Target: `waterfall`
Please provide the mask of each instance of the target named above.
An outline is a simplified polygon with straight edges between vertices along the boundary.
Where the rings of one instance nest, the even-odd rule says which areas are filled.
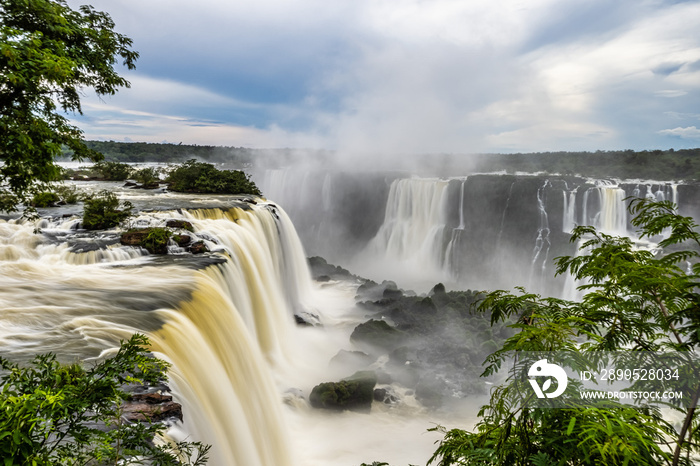
[[[596,188],[600,202],[600,210],[596,218],[595,226],[604,233],[619,235],[627,235],[627,206],[624,200],[626,196],[624,190],[617,186],[609,186],[600,186]]]
[[[462,237],[465,228],[464,211],[464,188],[467,178],[464,178],[460,184],[459,205],[459,223],[458,227],[452,229],[451,236],[446,248],[445,255],[445,267],[449,272],[454,280],[460,276],[460,265],[459,256],[462,244]]]
[[[544,183],[537,191],[537,206],[539,213],[539,226],[533,252],[530,275],[530,283],[529,288],[535,287],[540,287],[545,277],[546,268],[549,250],[551,245],[549,237],[550,233],[549,224],[549,218],[546,209],[546,188],[551,187],[551,182],[547,179]]]
[[[220,271],[215,268],[196,274],[197,285],[190,300],[179,305],[177,310],[163,310],[159,312],[166,323],[151,336],[155,347],[173,364],[171,378],[175,390],[181,395],[186,422],[192,435],[213,445],[212,455],[220,465],[284,466],[292,464],[289,445],[284,430],[284,420],[277,390],[264,358],[226,287],[230,282],[222,283]],[[276,317],[268,313],[259,318],[272,328],[277,326]],[[245,282],[234,285],[244,294]],[[259,330],[264,322],[255,322]]]
[[[381,256],[386,264],[396,265],[407,273],[425,274],[426,268],[436,275],[442,274],[445,263],[443,237],[447,214],[447,194],[448,180],[411,178],[392,181],[387,202],[384,222],[376,235],[368,244],[365,254],[371,257]]]
[[[568,185],[563,191],[562,189],[564,211],[563,216],[562,231],[566,233],[570,233],[576,225],[576,195],[578,190],[578,186],[572,190],[568,190]]]
[[[460,220],[458,228],[460,230],[464,230],[465,226],[464,217],[464,188],[467,178],[462,180],[460,187],[460,191],[459,214],[459,218]]]
[[[52,351],[63,361],[88,360],[112,352],[120,340],[138,332],[149,334],[157,352],[173,363],[171,379],[176,400],[183,404],[186,432],[194,439],[213,444],[211,466],[243,465],[247,466],[290,465],[294,459],[287,435],[279,390],[288,386],[273,376],[273,370],[283,373],[288,367],[288,354],[293,353],[295,328],[293,313],[307,308],[313,289],[301,243],[284,211],[272,203],[260,202],[256,205],[226,209],[204,209],[142,214],[141,223],[161,226],[169,217],[186,218],[193,223],[195,238],[203,240],[215,254],[201,259],[213,264],[199,270],[186,266],[189,256],[166,256],[168,265],[153,261],[140,250],[113,245],[106,249],[74,253],[67,241],[53,242],[53,233],[72,234],[59,222],[0,221],[0,302],[4,303],[0,319],[0,349],[17,361],[28,361],[34,354]],[[33,232],[37,225],[42,225],[45,235]]]

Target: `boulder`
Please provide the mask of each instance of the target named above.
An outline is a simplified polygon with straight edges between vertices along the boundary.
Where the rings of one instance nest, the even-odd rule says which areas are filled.
[[[122,233],[120,239],[120,243],[124,245],[133,246],[140,246],[142,242],[147,236],[150,229],[142,229],[140,230],[130,231]]]
[[[353,331],[350,337],[351,341],[362,346],[367,346],[371,348],[378,348],[384,350],[389,350],[395,348],[401,341],[404,335],[400,331],[389,325],[386,321],[372,319],[357,326]]]
[[[177,243],[179,247],[184,247],[188,245],[191,241],[191,237],[188,235],[173,235],[173,240]]]
[[[195,254],[201,254],[209,251],[203,241],[198,241],[189,245],[188,250],[190,253]]]
[[[168,419],[176,419],[183,421],[182,409],[181,405],[172,401],[172,396],[155,393],[145,393],[141,394],[133,394],[130,400],[126,401],[122,406],[122,415],[124,419],[130,422],[141,422],[146,421],[153,422],[162,421]]]
[[[166,227],[176,229],[187,230],[185,231],[194,232],[193,226],[191,222],[179,219],[169,219],[166,223]]]
[[[328,382],[322,383],[314,387],[309,397],[310,405],[315,408],[341,411],[348,410],[362,412],[369,412],[374,395],[374,388],[377,382],[377,377],[373,371],[360,371],[349,377],[337,382]]]
[[[373,392],[373,396],[374,400],[386,404],[390,404],[395,403],[399,401],[398,397],[389,389],[385,388],[376,388]]]

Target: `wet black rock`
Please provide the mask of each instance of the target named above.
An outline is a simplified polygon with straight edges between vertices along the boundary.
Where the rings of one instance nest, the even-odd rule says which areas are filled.
[[[179,219],[169,219],[166,223],[166,227],[169,228],[185,230],[190,232],[194,232],[193,226],[191,222]]]
[[[307,260],[313,279],[320,282],[326,282],[332,280],[341,280],[354,279],[358,278],[342,267],[329,264],[324,258],[317,256],[307,258]]]
[[[375,388],[373,394],[374,400],[385,404],[392,404],[398,402],[399,398],[389,389],[385,388]]]
[[[404,336],[404,334],[395,328],[389,325],[386,321],[372,319],[357,326],[353,331],[350,337],[352,342],[371,352],[375,352],[379,350],[385,351],[395,347],[400,343]]]

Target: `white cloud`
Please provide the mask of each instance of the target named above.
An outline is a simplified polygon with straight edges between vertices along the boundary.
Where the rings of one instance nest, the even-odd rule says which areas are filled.
[[[146,3],[134,0],[95,0],[96,7],[112,12],[119,29],[136,37],[135,48],[145,50],[141,62],[162,62],[169,80],[135,75],[132,88],[106,101],[121,110],[102,121],[124,120],[132,139],[154,138],[155,128],[181,127],[182,138],[226,140],[227,130],[230,138],[265,145],[262,139],[353,150],[411,152],[626,148],[664,140],[656,129],[669,126],[669,115],[691,115],[700,101],[700,46],[700,3],[622,0],[612,8],[603,0],[505,0],[499,3],[486,0],[295,0],[261,0],[257,2],[154,0]],[[288,92],[276,100],[253,86],[262,79],[273,91],[276,82]],[[128,111],[158,115],[141,119]],[[143,137],[139,133],[135,122],[143,122]]]
[[[667,129],[659,131],[658,133],[663,135],[674,136],[679,137],[685,139],[700,139],[700,130],[694,126],[688,127],[678,127],[671,129]]]
[[[239,125],[218,121],[216,116],[222,109],[233,108],[253,109],[262,108],[260,104],[237,101],[197,87],[166,80],[161,80],[140,76],[129,77],[133,88],[123,90],[115,96],[104,98],[88,95],[83,103],[84,117],[75,117],[77,125],[84,129],[86,138],[104,140],[137,140],[147,142],[159,142],[163,140],[193,144],[239,146],[264,148],[275,147],[317,147],[316,138],[301,133],[285,130],[275,125],[262,129],[251,126]],[[187,114],[197,107],[211,113],[211,118],[196,118]]]
[[[662,90],[654,92],[654,95],[661,97],[671,98],[680,97],[687,95],[688,93],[687,91],[679,90]]]

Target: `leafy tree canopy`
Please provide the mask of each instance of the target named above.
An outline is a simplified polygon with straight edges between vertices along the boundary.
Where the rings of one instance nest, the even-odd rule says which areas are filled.
[[[176,167],[167,177],[168,186],[172,191],[181,192],[227,194],[244,194],[261,195],[260,191],[247,174],[239,170],[219,170],[213,165],[192,159]]]
[[[133,383],[160,383],[165,376],[169,364],[148,354],[149,341],[145,336],[136,334],[129,341],[123,341],[117,353],[89,368],[76,364],[62,365],[50,354],[37,356],[29,367],[22,367],[0,357],[0,368],[4,373],[0,378],[0,457],[4,466],[25,465],[46,466],[50,465],[145,464],[162,466],[188,464],[196,466],[206,464],[209,447],[198,443],[157,444],[153,442],[155,436],[164,433],[166,427],[159,423],[124,422],[121,417],[121,403],[130,397],[121,387]]]
[[[672,203],[638,199],[631,202],[630,211],[636,215],[632,223],[640,229],[641,237],[660,238],[661,254],[636,248],[629,238],[609,236],[584,225],[575,229],[571,241],[580,241],[581,248],[578,256],[557,258],[558,273],[569,272],[583,284],[578,288],[586,292],[581,302],[543,297],[521,291],[515,294],[500,290],[487,295],[478,308],[490,313],[493,322],[517,318],[516,334],[486,360],[485,376],[509,368],[506,382],[492,391],[490,404],[481,409],[475,432],[437,427],[445,436],[429,463],[441,466],[462,465],[693,465],[700,446],[697,409],[700,392],[696,354],[700,348],[700,253],[700,234],[694,219],[678,215]],[[596,371],[598,361],[594,355],[606,354],[613,366],[625,367],[626,361],[644,360],[648,368],[664,367],[662,357],[670,356],[679,362],[685,397],[664,404],[681,422],[674,425],[657,405],[626,405],[610,400],[584,402],[577,395],[581,384],[571,378],[557,410],[531,405],[534,394],[528,383],[523,355],[552,353],[572,354],[568,368]],[[629,389],[643,391],[664,389],[662,381],[637,381]]]
[[[82,114],[80,92],[87,87],[93,88],[98,95],[112,95],[121,87],[129,87],[128,81],[118,75],[114,67],[120,58],[129,69],[133,69],[138,53],[130,49],[131,39],[114,31],[114,23],[107,13],[98,11],[89,6],[83,6],[77,11],[71,9],[64,0],[0,0],[0,161],[4,163],[0,168],[0,211],[12,211],[32,193],[40,189],[41,185],[59,178],[60,172],[54,160],[65,146],[72,150],[74,160],[100,160],[102,155],[84,145],[81,130],[70,123],[60,112],[77,112]]]

